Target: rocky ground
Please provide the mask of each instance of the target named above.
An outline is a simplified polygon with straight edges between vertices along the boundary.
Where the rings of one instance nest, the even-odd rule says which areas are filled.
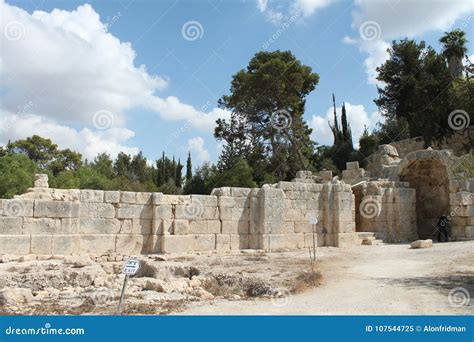
[[[318,286],[322,277],[316,270],[318,264],[311,264],[308,254],[295,257],[292,253],[273,253],[268,255],[261,251],[249,250],[232,254],[199,253],[194,255],[152,255],[139,257],[141,266],[137,274],[129,279],[127,287],[123,314],[161,314],[178,313],[185,308],[200,303],[207,303],[219,300],[234,301],[261,298],[277,306],[285,305],[289,297],[310,287]],[[61,314],[90,314],[95,315],[116,314],[124,277],[122,273],[123,256],[110,254],[93,256],[27,256],[1,255],[0,260],[0,314],[42,315]]]

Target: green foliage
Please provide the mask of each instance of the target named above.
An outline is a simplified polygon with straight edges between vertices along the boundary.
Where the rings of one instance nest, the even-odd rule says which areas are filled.
[[[455,78],[462,76],[463,66],[462,61],[467,52],[467,48],[466,45],[468,41],[465,36],[465,32],[459,29],[456,29],[450,32],[445,32],[445,35],[438,40],[442,44],[443,48],[442,54],[446,58],[451,76]]]
[[[253,179],[260,182],[269,174],[273,175],[275,179],[288,179],[294,177],[297,170],[306,169],[313,152],[314,143],[310,139],[311,130],[303,119],[305,107],[305,98],[315,87],[319,81],[319,76],[312,72],[311,68],[300,63],[290,51],[275,51],[271,52],[258,52],[251,60],[245,70],[241,70],[233,76],[231,84],[231,94],[222,97],[219,101],[220,107],[228,109],[232,112],[230,121],[218,120],[214,135],[217,139],[226,142],[219,163],[219,169],[223,171],[232,169],[240,159],[245,159],[253,168]],[[287,119],[287,122],[291,120],[291,125],[282,125],[282,129],[278,129],[271,123],[272,115],[274,120]],[[281,113],[276,117],[274,113]]]
[[[18,154],[16,155],[6,155],[0,158],[0,198],[11,198],[15,195],[23,193],[29,188],[33,186],[34,176],[36,169],[36,164],[25,155]]]
[[[43,138],[37,135],[32,136],[22,140],[18,140],[13,143],[8,143],[7,148],[8,152],[12,154],[23,154],[27,156],[41,168],[46,169],[50,162],[54,159],[58,152],[57,145],[52,143],[50,139]]]
[[[361,153],[361,159],[362,159],[377,151],[378,147],[380,143],[379,137],[375,134],[369,134],[367,127],[365,127],[364,131],[359,140],[359,149],[358,151],[360,155]]]

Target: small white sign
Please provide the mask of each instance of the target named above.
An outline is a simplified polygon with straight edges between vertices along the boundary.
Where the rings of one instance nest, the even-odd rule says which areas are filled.
[[[127,259],[123,267],[123,273],[127,275],[134,275],[138,271],[140,264],[139,265],[139,260],[135,259]]]
[[[310,217],[309,219],[309,223],[312,224],[316,225],[318,223],[318,219],[315,217]]]

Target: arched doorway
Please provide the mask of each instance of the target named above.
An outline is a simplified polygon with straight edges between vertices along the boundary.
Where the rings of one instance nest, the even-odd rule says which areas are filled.
[[[422,158],[409,161],[400,172],[400,181],[409,182],[411,188],[416,189],[416,204],[417,226],[417,232],[420,239],[437,239],[438,232],[436,228],[440,215],[449,215],[450,208],[449,197],[449,180],[446,167],[441,160],[434,158]]]

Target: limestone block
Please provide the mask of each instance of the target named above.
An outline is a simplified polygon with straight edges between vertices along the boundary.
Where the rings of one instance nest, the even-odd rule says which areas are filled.
[[[107,234],[106,235],[98,234],[84,234],[80,236],[80,241],[81,251],[84,253],[99,254],[113,252],[115,251],[115,235],[111,235]]]
[[[23,218],[21,217],[0,217],[0,234],[3,235],[21,235],[23,231],[22,228],[23,222]]]
[[[33,206],[34,202],[33,200],[15,199],[0,199],[0,215],[4,216],[15,217],[33,217]]]
[[[149,235],[151,236],[148,239],[148,245],[147,247],[148,253],[153,254],[162,253],[162,236],[153,235]]]
[[[130,218],[135,219],[133,218],[152,219],[153,217],[153,213],[152,208],[150,205],[128,204],[120,204],[120,206],[117,210],[117,218]]]
[[[232,214],[231,216],[231,220],[237,221],[242,220],[247,220],[247,222],[250,218],[250,210],[247,208],[232,208],[231,210]]]
[[[345,247],[354,246],[359,244],[359,239],[358,235],[354,232],[355,233],[341,233],[335,234],[335,240],[334,242],[336,247]]]
[[[120,230],[120,222],[118,219],[102,218],[80,218],[80,226],[79,230],[80,234],[118,234]]]
[[[217,220],[191,220],[189,226],[189,232],[192,234],[220,234],[221,232],[221,221]]]
[[[321,177],[323,181],[331,181],[333,177],[332,172],[333,171],[321,171],[320,173],[319,171],[319,176]]]
[[[116,239],[115,246],[115,252],[120,254],[129,255],[133,255],[146,254],[150,248],[148,248],[149,240],[150,235],[134,234],[125,234],[123,235],[117,235],[115,239]]]
[[[162,235],[162,253],[186,253],[192,251],[191,246],[191,235]]]
[[[466,238],[470,239],[474,239],[474,226],[466,226]]]
[[[52,238],[54,238],[50,235],[32,235],[31,238],[31,248],[30,250],[32,254],[41,255],[51,255],[52,253]]]
[[[46,174],[35,174],[35,178],[34,185],[35,188],[49,188],[48,179],[48,175]]]
[[[308,222],[310,221],[300,221],[294,223],[294,232],[297,233],[312,233],[313,229],[312,225]],[[315,231],[318,231],[318,228],[322,226],[319,224],[315,226]]]
[[[189,237],[190,237],[191,249],[194,251],[215,250],[216,236],[215,234],[190,234]]]
[[[80,218],[114,218],[116,215],[116,211],[114,205],[107,203],[81,203],[80,212]]]
[[[135,192],[122,191],[121,194],[120,202],[122,203],[131,204],[135,204],[136,202],[137,197],[137,193]]]
[[[156,193],[156,192],[152,194],[152,204],[156,205],[160,205],[164,203],[163,202],[164,197],[163,193]]]
[[[104,194],[104,202],[107,203],[119,203],[120,201],[120,191],[105,191]]]
[[[454,193],[450,193],[450,205],[469,205],[473,204],[473,200],[474,194],[470,192],[464,191],[460,192]]]
[[[191,204],[195,204],[199,206],[208,207],[216,207],[217,205],[217,196],[213,195],[190,195],[191,200]]]
[[[231,196],[231,188],[229,187],[224,187],[220,188],[215,188],[211,191],[211,195],[216,196]]]
[[[426,239],[428,240],[417,240],[412,242],[411,244],[411,248],[415,249],[420,248],[428,248],[433,246],[433,243],[431,239]]]
[[[223,251],[230,250],[231,248],[231,235],[229,234],[217,234],[216,237],[216,247],[215,249],[219,251]]]
[[[221,196],[219,197],[218,198],[218,203],[219,207],[227,207],[244,208],[248,208],[250,205],[250,198],[248,197],[235,197]]]
[[[353,221],[335,221],[333,225],[334,230],[332,230],[336,233],[351,233],[355,232],[355,222]]]
[[[188,234],[190,229],[188,220],[174,220],[173,223],[173,234],[176,235],[184,235]]]
[[[155,210],[154,217],[156,219],[163,219],[168,220],[172,219],[173,215],[172,214],[172,206],[168,204],[162,204],[157,206],[153,209]]]
[[[293,190],[296,191],[307,191],[308,189],[309,184],[300,182],[294,182],[293,185]],[[276,197],[278,197],[277,195]]]
[[[52,237],[52,254],[57,255],[79,254],[85,252],[81,248],[81,240],[80,235],[56,235]]]
[[[150,235],[152,230],[152,220],[148,219],[147,219],[136,218],[132,219],[132,233],[135,234]]]
[[[136,203],[139,204],[151,204],[152,202],[152,193],[146,192],[137,192],[136,195]]]
[[[307,184],[306,187],[307,187],[307,191],[316,192],[322,192],[323,190],[323,184]]]
[[[287,249],[291,249],[302,248],[304,245],[304,234],[263,234],[262,239],[263,244],[262,246],[265,251],[277,251]]]
[[[230,246],[231,250],[239,250],[244,249],[255,248],[250,246],[250,241],[251,235],[243,234],[231,234],[230,237]],[[255,246],[256,249],[261,248],[257,245],[255,245],[256,247]],[[257,236],[257,241],[261,241],[258,238]],[[257,243],[259,242],[255,242],[253,243]]]
[[[58,218],[79,217],[79,211],[80,205],[79,203],[69,202],[48,201],[36,200],[34,207],[34,217],[45,218]]]
[[[295,232],[295,223],[293,222],[282,222],[277,224],[272,227],[272,233],[277,234],[294,234]]]
[[[247,188],[231,187],[230,190],[231,192],[231,196],[236,197],[245,197],[249,196],[249,195],[252,190],[251,188]]]
[[[120,219],[119,222],[119,226],[120,226],[119,230],[119,234],[131,234],[132,232],[133,223],[133,219]]]
[[[222,220],[232,220],[232,207],[219,207],[219,219]]]
[[[23,224],[23,234],[40,235],[48,235],[61,234],[61,220],[52,218],[25,218]]]
[[[22,255],[30,253],[30,235],[0,235],[0,254],[13,254]]]
[[[79,234],[80,220],[79,218],[62,218],[61,221],[61,234]]]
[[[180,195],[164,195],[162,199],[162,204],[179,205],[190,205],[191,203],[191,199],[189,195],[188,196]]]
[[[280,181],[279,183],[278,181],[277,187],[285,191],[286,194],[286,191],[292,191],[294,189],[293,186],[294,183],[292,182]]]
[[[243,220],[241,221],[222,221],[222,233],[225,234],[249,234],[249,225],[250,227],[249,221]]]
[[[80,190],[80,201],[84,203],[100,203],[104,202],[104,191],[102,190]]]
[[[151,230],[152,235],[167,235],[172,234],[173,230],[173,220],[153,220],[152,223],[152,232]]]
[[[213,206],[215,207],[204,207],[203,214],[202,218],[206,220],[218,220],[219,218],[219,212],[217,206]]]
[[[283,198],[284,196],[284,191],[281,189],[273,188],[268,185],[264,185],[258,192],[258,197],[262,198]]]

